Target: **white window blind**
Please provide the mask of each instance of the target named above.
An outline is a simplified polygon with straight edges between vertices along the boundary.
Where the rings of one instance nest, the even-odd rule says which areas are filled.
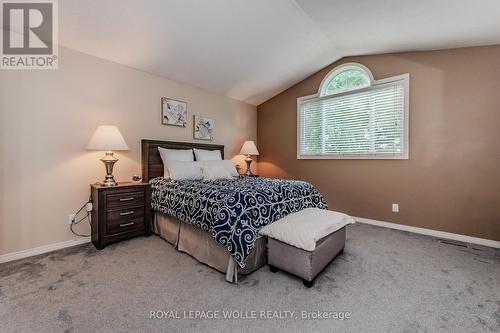
[[[298,158],[385,158],[404,159],[408,158],[407,139],[407,102],[408,76],[402,76],[395,80],[353,91],[328,96],[299,99],[298,108],[298,120],[299,124],[298,133]]]

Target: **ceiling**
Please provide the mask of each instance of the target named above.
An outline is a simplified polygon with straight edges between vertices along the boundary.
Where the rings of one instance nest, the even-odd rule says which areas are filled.
[[[438,49],[481,45],[500,44],[500,0],[350,0],[141,0],[59,0],[59,38],[62,46],[178,81],[255,105],[261,103],[343,56],[403,51]]]

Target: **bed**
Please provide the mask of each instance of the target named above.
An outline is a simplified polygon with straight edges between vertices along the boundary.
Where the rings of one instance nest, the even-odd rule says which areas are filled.
[[[158,151],[158,147],[173,149],[185,149],[194,148],[220,151],[224,157],[224,145],[146,140],[142,140],[142,165],[143,179],[151,183],[152,230],[159,236],[175,246],[178,250],[189,254],[197,260],[226,274],[226,281],[237,283],[238,275],[249,274],[264,265],[267,260],[266,251],[267,239],[258,235],[259,229],[289,214],[309,207],[326,208],[326,204],[322,196],[309,182],[250,177],[235,177],[231,179],[184,181],[175,181],[163,178],[163,164]]]

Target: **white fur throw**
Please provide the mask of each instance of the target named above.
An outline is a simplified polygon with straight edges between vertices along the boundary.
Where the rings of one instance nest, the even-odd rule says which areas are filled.
[[[307,251],[315,251],[317,241],[349,224],[355,223],[353,218],[345,214],[333,211],[315,208],[307,208],[298,212],[290,214],[285,217],[270,224],[261,229],[259,233],[282,242]]]

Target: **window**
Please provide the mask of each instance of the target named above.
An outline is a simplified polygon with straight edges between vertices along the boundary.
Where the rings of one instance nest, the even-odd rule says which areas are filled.
[[[298,99],[298,149],[297,158],[302,159],[408,159],[408,107],[409,75],[406,74],[376,81],[369,70],[360,64],[345,64],[336,68],[326,76],[321,85],[317,95],[303,97]]]
[[[347,69],[336,74],[328,80],[324,86],[325,87],[321,94],[322,96],[334,94],[346,91],[348,91],[370,86],[371,82],[370,78],[364,71],[357,69]]]

